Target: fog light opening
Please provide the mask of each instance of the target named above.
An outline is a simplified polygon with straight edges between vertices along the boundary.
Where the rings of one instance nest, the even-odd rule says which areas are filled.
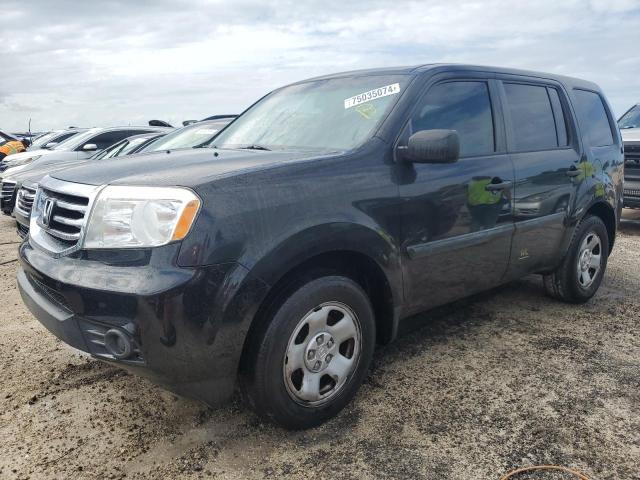
[[[133,349],[131,341],[125,333],[117,329],[109,329],[104,336],[104,342],[107,352],[117,359],[122,360],[130,357],[132,353]]]

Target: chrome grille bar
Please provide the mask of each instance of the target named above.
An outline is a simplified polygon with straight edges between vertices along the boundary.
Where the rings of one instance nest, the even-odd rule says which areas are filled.
[[[89,212],[96,197],[102,186],[98,186],[68,182],[46,176],[40,183],[33,206],[30,224],[30,242],[35,246],[47,252],[55,257],[66,255],[81,248]]]
[[[17,197],[16,204],[15,208],[19,213],[28,218],[30,217],[36,192],[36,190],[30,187],[22,186],[18,192]]]

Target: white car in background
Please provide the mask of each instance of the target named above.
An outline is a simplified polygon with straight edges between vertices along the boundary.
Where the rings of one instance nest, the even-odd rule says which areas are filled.
[[[164,127],[140,126],[127,126],[125,127],[92,128],[61,143],[52,150],[42,149],[12,155],[10,161],[6,164],[7,168],[2,174],[2,178],[7,178],[36,164],[40,167],[45,164],[57,164],[63,162],[72,164],[87,159],[96,153],[130,136],[146,133],[161,132],[166,133],[172,129]]]

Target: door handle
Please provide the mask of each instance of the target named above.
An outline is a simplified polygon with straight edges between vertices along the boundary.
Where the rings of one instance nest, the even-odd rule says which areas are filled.
[[[514,182],[508,181],[502,181],[504,182],[492,184],[494,183],[492,183],[485,186],[486,191],[494,191],[507,189],[511,187],[513,183]]]
[[[570,169],[566,171],[566,175],[570,177],[576,177],[580,175],[582,173],[581,170],[577,169]]]

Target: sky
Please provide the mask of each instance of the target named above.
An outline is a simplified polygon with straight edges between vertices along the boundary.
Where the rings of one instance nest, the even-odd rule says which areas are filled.
[[[513,67],[570,75],[594,81],[603,88],[618,117],[640,98],[640,0],[543,0],[529,1],[475,0],[471,1],[329,0],[314,2],[279,0],[266,1],[175,0],[132,1],[2,0],[0,38],[0,130],[25,131],[31,117],[33,131],[75,126],[144,125],[151,119],[162,119],[178,125],[185,119],[198,119],[215,114],[238,113],[270,90],[291,82],[318,75],[356,69],[447,62]]]

